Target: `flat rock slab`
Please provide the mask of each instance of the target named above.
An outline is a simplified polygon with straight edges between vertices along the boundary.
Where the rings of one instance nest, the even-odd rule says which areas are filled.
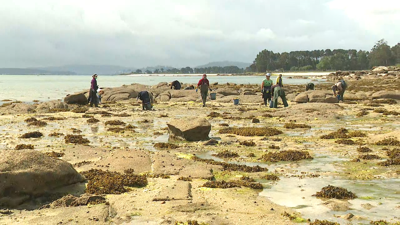
[[[210,170],[219,170],[223,168],[221,166],[211,165],[206,164],[183,158],[178,158],[175,154],[171,153],[163,152],[158,152],[153,155],[153,173],[156,174],[181,175],[180,176],[195,178],[202,178],[207,179],[213,176]]]
[[[191,186],[190,182],[181,181],[177,180],[173,185],[165,186],[164,186],[160,192],[153,200],[154,201],[164,201],[183,200],[190,200],[192,199],[191,190]]]
[[[114,171],[119,172],[123,172],[128,169],[133,169],[135,174],[151,171],[151,160],[149,155],[146,151],[129,149],[125,150],[117,149],[119,150],[107,150],[99,148],[95,148],[84,146],[74,147],[76,148],[71,147],[66,149],[63,159],[73,164],[75,168],[79,171],[86,171],[92,169],[98,169]]]

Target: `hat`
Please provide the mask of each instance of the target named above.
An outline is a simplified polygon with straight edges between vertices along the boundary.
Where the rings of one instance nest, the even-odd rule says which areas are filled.
[[[266,76],[271,76],[270,73],[267,73]]]

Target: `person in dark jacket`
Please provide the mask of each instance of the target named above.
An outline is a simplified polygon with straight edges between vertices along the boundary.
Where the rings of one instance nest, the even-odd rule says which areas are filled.
[[[151,94],[147,91],[142,91],[138,93],[137,99],[142,101],[142,109],[145,110],[151,110],[152,108],[152,98]]]
[[[270,108],[277,108],[278,102],[278,97],[281,97],[284,107],[288,107],[288,104],[286,98],[285,93],[282,87],[278,84],[272,86],[273,99],[272,99],[270,104]]]
[[[98,107],[99,101],[97,95],[98,86],[97,83],[97,74],[94,74],[92,77],[90,91],[89,89],[89,94],[88,103],[90,103],[90,107],[94,107],[93,106],[94,103],[95,107]]]
[[[172,82],[170,86],[171,86],[171,89],[178,90],[182,89],[181,88],[181,83],[177,80],[176,80]]]
[[[307,83],[306,86],[306,91],[310,90],[314,90],[315,86],[314,83]]]
[[[203,74],[202,79],[200,79],[197,86],[196,91],[196,93],[199,87],[200,87],[201,96],[203,101],[203,107],[205,107],[205,105],[207,98],[208,94],[208,90],[212,91],[210,87],[209,81],[206,74]]]

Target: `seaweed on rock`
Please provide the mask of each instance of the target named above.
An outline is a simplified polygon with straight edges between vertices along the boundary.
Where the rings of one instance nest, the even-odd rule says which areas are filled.
[[[330,198],[341,199],[353,199],[358,197],[353,193],[343,188],[329,185],[325,187],[323,187],[321,191],[312,196],[314,196],[322,198],[327,198],[332,199]]]
[[[211,159],[202,159],[196,156],[194,156],[193,155],[192,160],[196,161],[203,162],[213,165],[218,165],[222,166],[224,171],[233,171],[252,172],[263,172],[268,171],[268,169],[264,167],[256,166],[251,166],[236,164],[232,164],[224,162],[221,162],[215,161]]]
[[[15,149],[16,150],[30,149],[34,149],[34,146],[31,144],[20,144],[16,146]]]
[[[33,132],[31,132],[23,134],[20,138],[39,138],[43,136],[43,134],[41,132],[37,131]]]
[[[253,189],[263,189],[263,186],[259,183],[250,182],[246,181],[227,181],[221,180],[223,181],[208,181],[202,185],[202,187],[215,188],[223,188],[221,189],[240,187],[247,187]]]
[[[251,146],[249,147],[253,146],[256,146],[256,143],[254,141],[250,140],[248,141],[246,140],[238,143],[241,145],[246,146]]]
[[[400,141],[393,137],[389,137],[375,143],[377,145],[381,145],[396,146],[400,146]]]
[[[371,152],[373,151],[369,148],[365,146],[361,146],[357,148],[357,151],[360,152],[364,153]]]
[[[222,134],[234,134],[242,136],[273,136],[278,135],[283,133],[283,132],[277,129],[273,128],[264,128],[246,127],[242,127],[240,128],[224,128],[219,130],[219,133]]]
[[[225,150],[225,151],[220,152],[216,154],[214,154],[212,155],[220,158],[235,158],[240,156],[237,153],[228,151],[229,150]]]
[[[30,123],[38,121],[36,118],[32,117],[28,118],[24,120],[26,123]]]
[[[340,140],[336,140],[335,143],[340,144],[349,145],[353,145],[357,144],[352,140],[350,139],[338,139]]]
[[[284,128],[289,129],[296,129],[300,128],[311,129],[311,126],[304,124],[297,124],[292,122],[290,123],[285,123]]]
[[[30,126],[43,127],[47,125],[47,123],[46,122],[37,120],[37,121],[32,122],[27,125]]]
[[[340,224],[336,222],[332,222],[325,220],[319,220],[317,219],[313,222],[309,223],[309,225],[340,225]]]
[[[63,157],[65,154],[61,152],[57,152],[51,151],[53,152],[46,152],[45,154],[48,156],[56,158],[61,157]]]
[[[171,143],[165,143],[161,142],[159,143],[155,143],[153,146],[154,148],[159,149],[175,149],[179,148],[179,146]]]
[[[289,150],[287,151],[271,152],[267,152],[269,153],[263,155],[260,159],[263,161],[273,162],[284,161],[297,161],[305,159],[313,159],[309,153],[308,151],[303,151]]]
[[[90,143],[91,142],[87,139],[82,137],[84,136],[80,135],[68,135],[63,139],[65,139],[65,143],[79,144],[86,145]]]
[[[125,187],[145,187],[148,183],[146,175],[136,175],[131,173],[127,174],[122,174],[117,172],[113,172],[94,169],[81,173],[89,180],[86,190],[86,193],[93,194],[119,194],[127,192],[129,190]]]
[[[105,125],[110,125],[114,126],[125,125],[126,123],[122,121],[118,120],[109,120],[111,121],[107,121],[106,120]]]

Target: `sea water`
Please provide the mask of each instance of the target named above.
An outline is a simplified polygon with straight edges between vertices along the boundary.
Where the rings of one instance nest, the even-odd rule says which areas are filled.
[[[27,102],[31,102],[34,100],[45,101],[64,98],[68,94],[90,89],[90,82],[92,78],[90,75],[0,75],[0,104],[4,103],[4,100],[9,100]],[[134,83],[138,83],[146,85],[154,85],[163,82],[171,82],[175,80],[186,83],[196,84],[201,77],[201,75],[196,76],[192,75],[183,76],[165,75],[136,75],[132,76],[120,75],[100,75],[97,80],[99,87],[117,87]],[[209,76],[208,78],[211,84],[217,82],[220,84],[226,83],[247,84],[260,84],[264,78],[263,76]],[[283,84],[304,84],[311,82],[311,79],[288,79],[284,77]],[[323,79],[312,80],[315,83],[326,81]],[[277,77],[270,77],[275,81]]]

